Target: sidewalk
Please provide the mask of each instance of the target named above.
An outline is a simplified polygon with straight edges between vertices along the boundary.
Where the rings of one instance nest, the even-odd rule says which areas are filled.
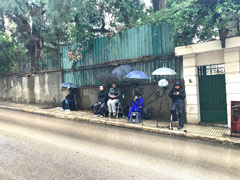
[[[240,146],[240,138],[230,137],[230,129],[225,127],[208,126],[187,124],[183,127],[186,132],[182,130],[177,130],[178,123],[174,124],[174,130],[170,130],[166,127],[170,124],[166,121],[160,119],[159,124],[160,128],[156,128],[156,120],[144,120],[143,124],[136,124],[128,123],[126,118],[118,118],[120,119],[104,117],[106,118],[93,117],[91,111],[79,111],[63,112],[57,108],[51,108],[38,105],[23,104],[7,102],[0,102],[0,108],[3,108],[17,110],[50,116],[55,117],[88,122],[107,125],[125,128],[140,130],[142,131],[155,133],[164,134],[175,136],[179,136],[188,138],[201,140],[215,142],[223,144],[236,145]]]

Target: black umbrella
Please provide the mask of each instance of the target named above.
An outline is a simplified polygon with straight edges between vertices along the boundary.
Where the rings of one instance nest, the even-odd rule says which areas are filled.
[[[113,69],[110,75],[111,78],[115,78],[119,80],[120,81],[124,79],[122,78],[124,78],[126,74],[130,72],[132,68],[131,65],[121,65]]]
[[[102,81],[100,82],[106,85],[111,85],[113,81],[114,82],[120,83],[119,82],[118,78],[112,76],[109,74],[104,73],[97,75],[97,77],[96,78],[100,81]]]

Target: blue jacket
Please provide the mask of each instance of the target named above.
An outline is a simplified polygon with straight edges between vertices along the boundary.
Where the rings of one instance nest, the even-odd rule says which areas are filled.
[[[128,117],[130,118],[132,112],[139,112],[140,113],[140,117],[141,116],[143,105],[143,100],[141,96],[140,95],[139,100],[138,98],[135,102],[134,99],[131,103],[131,107],[129,109]]]

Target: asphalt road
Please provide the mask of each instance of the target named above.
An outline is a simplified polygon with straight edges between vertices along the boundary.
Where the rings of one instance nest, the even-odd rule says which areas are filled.
[[[0,180],[10,179],[43,180],[53,179],[66,180],[76,179],[91,180],[162,180],[179,180],[183,179],[190,180],[200,179],[223,180],[228,180],[240,179],[240,147],[233,147],[175,137],[159,135],[124,129],[79,122],[54,118],[15,111],[0,109]]]

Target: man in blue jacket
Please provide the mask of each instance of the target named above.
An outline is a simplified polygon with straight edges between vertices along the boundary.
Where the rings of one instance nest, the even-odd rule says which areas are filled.
[[[180,83],[178,81],[174,83],[174,87],[171,90],[169,94],[169,98],[170,96],[172,100],[172,108],[171,110],[173,121],[177,121],[176,110],[177,109],[178,109],[179,117],[179,123],[178,130],[182,129],[183,128],[185,119],[184,114],[184,100],[186,96],[185,90],[183,88]]]

